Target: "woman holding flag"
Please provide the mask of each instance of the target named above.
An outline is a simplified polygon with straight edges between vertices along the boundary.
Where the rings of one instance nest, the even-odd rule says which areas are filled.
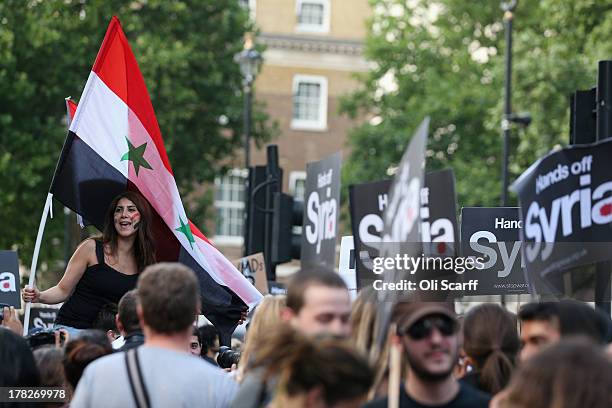
[[[117,303],[124,294],[136,286],[138,275],[145,267],[155,262],[154,245],[151,230],[151,213],[147,202],[139,193],[128,191],[117,196],[112,202],[106,214],[103,235],[98,238],[90,238],[81,243],[69,261],[64,274],[58,284],[42,292],[35,288],[25,287],[22,293],[23,301],[50,304],[65,302],[59,310],[54,327],[66,329],[71,336],[78,335],[79,330],[91,328],[102,306],[109,303]]]

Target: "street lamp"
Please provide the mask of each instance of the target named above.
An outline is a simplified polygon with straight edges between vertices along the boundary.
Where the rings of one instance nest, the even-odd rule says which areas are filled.
[[[504,89],[504,116],[502,122],[503,137],[502,168],[502,185],[501,206],[507,206],[508,174],[509,138],[510,134],[510,125],[509,116],[512,115],[511,97],[512,41],[512,33],[513,13],[517,4],[517,0],[512,0],[507,2],[503,2],[501,7],[504,12],[503,18],[505,29],[505,66]]]
[[[260,53],[254,49],[251,37],[247,36],[243,51],[234,55],[234,61],[239,64],[241,73],[243,77],[244,107],[243,118],[244,134],[245,168],[248,170],[250,166],[250,144],[251,122],[252,96],[252,85],[258,73],[262,60]]]
[[[526,128],[531,122],[532,118],[528,112],[524,112],[516,114],[512,112],[511,95],[512,63],[512,30],[514,14],[513,14],[519,0],[502,1],[501,7],[504,12],[505,40],[505,66],[504,89],[504,112],[501,124],[503,135],[502,170],[502,183],[501,206],[508,206],[508,187],[509,181],[508,172],[509,150],[509,141],[511,126],[514,123]]]

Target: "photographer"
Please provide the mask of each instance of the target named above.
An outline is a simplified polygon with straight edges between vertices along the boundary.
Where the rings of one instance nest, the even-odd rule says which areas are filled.
[[[201,357],[206,361],[213,365],[217,366],[216,357],[219,350],[219,335],[217,329],[212,325],[205,325],[198,328],[199,336],[201,343]]]

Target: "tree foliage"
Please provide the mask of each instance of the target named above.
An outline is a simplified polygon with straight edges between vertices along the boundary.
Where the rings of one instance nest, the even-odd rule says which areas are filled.
[[[366,44],[366,57],[375,63],[375,69],[360,78],[362,87],[343,101],[342,110],[350,115],[366,112],[370,121],[350,132],[352,153],[344,170],[345,182],[357,183],[386,177],[389,167],[398,162],[412,134],[424,116],[432,116],[427,154],[427,170],[451,167],[455,170],[459,206],[495,206],[499,204],[501,185],[501,122],[503,109],[504,31],[500,2],[469,2],[457,0],[439,0],[435,2],[420,0],[375,0],[371,2],[374,11]],[[510,163],[510,181],[515,178],[539,157],[557,145],[566,144],[569,138],[569,95],[578,89],[588,89],[596,83],[597,60],[612,57],[612,47],[605,37],[612,25],[612,3],[589,0],[569,2],[561,0],[544,0],[540,2],[520,2],[515,13],[513,36],[513,111],[529,111],[534,119],[527,129],[512,128]]]
[[[192,192],[195,186],[214,177],[241,144],[242,109],[241,76],[232,56],[242,48],[244,32],[251,29],[247,11],[235,0],[189,0],[183,1],[143,0],[128,1],[120,0],[5,0],[0,3],[0,210],[0,248],[18,248],[22,262],[29,262],[43,205],[66,132],[64,97],[71,95],[77,99],[83,89],[111,16],[118,15],[145,78],[179,188],[184,196]],[[54,221],[48,224],[42,259],[53,259],[60,251],[63,223]],[[254,140],[260,142],[267,139],[274,131],[262,109],[256,105],[254,116]],[[203,210],[197,207],[190,213],[195,222],[202,222]]]

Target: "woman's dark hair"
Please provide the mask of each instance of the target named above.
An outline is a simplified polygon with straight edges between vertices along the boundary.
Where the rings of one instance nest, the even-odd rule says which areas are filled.
[[[192,336],[196,336],[197,338],[198,343],[202,346],[202,340],[198,328],[194,326],[192,329]]]
[[[0,327],[0,387],[35,387],[40,385],[40,376],[32,352],[25,339],[9,330],[4,328]]]
[[[93,328],[107,332],[108,330],[112,330],[116,333],[118,333],[118,330],[116,326],[116,322],[115,318],[117,313],[117,304],[113,303],[108,303],[103,305],[99,311],[93,324]]]
[[[41,386],[46,387],[63,387],[65,384],[65,378],[63,365],[64,353],[63,349],[50,345],[40,347],[33,352],[34,358],[40,374],[41,380]]]
[[[612,363],[606,357],[602,349],[586,337],[574,338],[563,340],[539,352],[520,366],[507,389],[506,395],[500,403],[500,407],[507,408],[553,408],[608,408],[612,406]]]
[[[482,390],[491,394],[495,394],[505,387],[509,381],[516,364],[517,355],[520,349],[520,341],[518,335],[515,316],[497,304],[482,304],[470,310],[466,315],[463,322],[463,348],[467,356],[472,359],[479,376],[479,385]]]
[[[218,342],[219,336],[217,329],[212,325],[205,325],[198,328],[199,335],[198,336],[201,342],[202,349],[201,350],[201,355],[202,357],[206,356],[209,350],[215,346],[215,342]]]
[[[138,227],[134,244],[134,253],[139,273],[147,266],[155,263],[155,255],[154,250],[155,246],[152,231],[152,215],[150,207],[147,201],[139,193],[131,191],[127,191],[114,198],[107,211],[102,238],[102,242],[110,247],[111,254],[116,255],[118,242],[118,234],[114,224],[114,215],[118,202],[123,198],[130,200],[135,204],[141,216]]]
[[[66,344],[63,364],[67,382],[75,389],[86,367],[93,361],[102,356],[112,353],[112,348],[107,338],[105,333],[99,330],[83,330],[76,339],[71,340]]]
[[[322,388],[321,396],[327,405],[334,405],[343,401],[347,401],[366,396],[373,382],[373,372],[366,359],[351,347],[346,341],[335,338],[309,338],[284,324],[281,324],[260,339],[256,348],[257,352],[253,357],[253,368],[262,367],[264,370],[264,378],[268,379],[277,375],[279,379],[277,391],[286,394],[290,397],[306,393],[318,387]]]
[[[66,388],[66,382],[63,365],[64,351],[63,349],[51,345],[47,345],[38,348],[33,351],[34,358],[40,374],[41,386],[43,387]],[[44,408],[62,407],[66,404],[63,402],[49,402],[41,406]]]

